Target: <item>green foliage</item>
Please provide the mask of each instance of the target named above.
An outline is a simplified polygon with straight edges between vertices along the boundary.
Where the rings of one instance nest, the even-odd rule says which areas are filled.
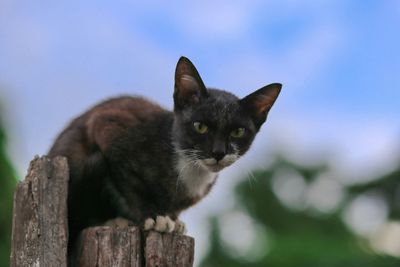
[[[13,194],[16,183],[15,173],[6,155],[6,139],[5,134],[0,120],[0,266],[9,266],[10,249],[11,239],[12,208]]]
[[[236,206],[232,212],[239,212],[248,217],[253,224],[256,238],[252,242],[250,252],[237,254],[224,240],[224,234],[221,228],[227,226],[222,221],[223,214],[211,218],[210,247],[208,253],[199,266],[206,267],[228,266],[233,267],[241,266],[256,267],[261,266],[284,267],[310,267],[353,267],[379,267],[400,266],[400,260],[393,257],[375,254],[369,247],[368,242],[355,234],[344,224],[342,217],[343,210],[353,198],[370,190],[377,190],[385,196],[392,218],[398,218],[399,208],[396,204],[395,198],[399,185],[399,171],[375,180],[371,183],[345,188],[345,194],[340,204],[333,211],[324,213],[308,207],[300,208],[290,208],[281,201],[274,190],[273,182],[276,172],[283,169],[294,171],[302,176],[306,184],[310,184],[326,170],[326,166],[312,167],[298,166],[280,158],[270,169],[254,173],[255,182],[244,181],[237,185],[235,194]],[[252,250],[262,250],[256,257],[250,255]],[[238,224],[237,229],[241,229],[248,226]],[[230,235],[242,235],[237,230]]]

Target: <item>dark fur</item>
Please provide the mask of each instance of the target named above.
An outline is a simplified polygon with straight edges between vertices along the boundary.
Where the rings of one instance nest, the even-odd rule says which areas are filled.
[[[191,206],[205,195],[192,196],[188,193],[184,183],[178,182],[178,172],[175,167],[178,156],[175,149],[195,149],[199,151],[195,156],[201,159],[213,157],[216,152],[224,154],[233,153],[234,145],[239,149],[238,154],[242,155],[248,150],[253,139],[264,121],[269,110],[279,93],[281,87],[278,83],[267,86],[241,100],[228,92],[206,88],[196,70],[189,60],[183,57],[179,60],[176,71],[174,99],[175,105],[174,112],[168,111],[153,103],[138,97],[120,97],[106,101],[94,107],[77,118],[60,134],[49,153],[51,157],[59,155],[66,156],[70,165],[69,210],[69,222],[70,244],[74,242],[80,230],[86,227],[102,223],[117,216],[124,217],[139,225],[143,225],[145,219],[159,215],[168,215],[175,220],[181,211]],[[209,132],[202,135],[196,132],[193,127],[195,120],[209,125]],[[232,138],[229,133],[239,127],[244,127],[247,133],[241,138]],[[189,80],[183,78],[190,76]]]

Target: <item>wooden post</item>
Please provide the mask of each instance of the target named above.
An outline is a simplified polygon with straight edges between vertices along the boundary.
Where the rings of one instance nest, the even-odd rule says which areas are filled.
[[[146,267],[156,267],[160,266],[171,267],[185,267],[193,265],[194,255],[194,239],[191,237],[175,234],[161,234],[157,232],[152,231],[147,234],[146,240],[145,253],[145,257]]]
[[[11,266],[58,267],[67,267],[67,247],[68,237],[67,214],[67,199],[69,172],[66,158],[60,157],[52,159],[45,157],[36,157],[31,163],[25,180],[18,184],[14,196],[14,206],[12,240]],[[187,236],[175,234],[161,234],[153,231],[142,233],[136,226],[122,229],[105,226],[86,228],[81,233],[76,266],[89,267],[93,266],[138,267],[189,267],[193,266],[194,250],[194,239]]]
[[[77,260],[77,266],[94,267],[100,266],[137,267],[141,267],[142,260],[141,257],[140,231],[136,228],[132,227],[125,229],[114,228],[107,226],[95,227],[85,229],[81,234],[79,244],[79,254]]]
[[[65,158],[58,157],[52,160],[46,157],[36,157],[31,163],[25,180],[18,183],[14,197],[14,206],[12,240],[11,266],[53,266],[62,267],[66,266],[68,233],[67,222],[67,192],[69,175],[67,162]]]
[[[80,239],[80,254],[78,257],[78,266],[93,267],[99,266],[138,267],[144,266],[149,267],[190,267],[193,265],[194,251],[194,239],[187,236],[175,234],[161,234],[157,232],[151,231],[145,234],[144,251],[141,251],[141,238],[140,231],[135,227],[131,227],[123,229],[113,228],[106,226],[101,227],[94,227],[86,229],[82,233]]]

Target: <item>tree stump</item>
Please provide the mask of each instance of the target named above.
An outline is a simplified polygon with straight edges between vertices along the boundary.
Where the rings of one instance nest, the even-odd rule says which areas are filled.
[[[193,265],[194,255],[194,239],[190,237],[182,235],[174,234],[161,234],[157,232],[151,231],[147,235],[146,240],[145,253],[145,257],[146,267],[156,267],[160,266],[173,267],[185,267]]]
[[[103,227],[94,227],[86,229],[81,233],[79,244],[79,254],[77,260],[79,266],[92,267],[102,266],[137,267],[141,267],[142,263],[140,247],[141,247],[140,240],[140,232],[137,228],[133,227],[126,229],[121,229],[105,226]]]
[[[67,162],[65,158],[58,157],[52,160],[45,157],[36,157],[31,163],[26,177],[24,181],[18,183],[14,196],[14,205],[12,239],[11,266],[53,266],[62,267],[66,266],[67,252],[68,229],[67,224],[67,198],[69,173]]]
[[[160,233],[151,231],[144,234],[144,242],[142,242],[142,236],[139,229],[135,227],[131,227],[123,229],[109,227],[104,225],[103,227],[94,227],[86,229],[82,232],[80,239],[80,253],[77,260],[78,266],[93,267],[99,266],[138,267],[144,266],[149,267],[189,267],[193,265],[194,251],[194,239],[184,235]]]
[[[69,171],[66,158],[58,157],[51,159],[44,157],[36,157],[31,163],[25,180],[18,183],[14,196],[14,205],[12,239],[11,266],[60,267],[67,267],[68,222],[67,217],[67,206]],[[153,231],[147,232],[141,232],[139,228],[131,227],[122,229],[106,226],[88,228],[82,231],[80,237],[77,261],[77,266],[108,266],[123,267],[127,266],[138,267],[192,267],[194,258],[194,239],[187,236],[175,234],[162,234]]]

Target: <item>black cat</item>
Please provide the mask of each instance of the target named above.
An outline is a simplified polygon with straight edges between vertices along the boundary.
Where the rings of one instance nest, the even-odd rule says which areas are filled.
[[[89,226],[101,224],[113,218],[122,217],[148,230],[184,232],[184,224],[177,219],[181,211],[193,205],[205,196],[214,184],[219,171],[233,163],[248,150],[256,134],[266,119],[268,112],[279,95],[281,84],[270,84],[241,99],[225,91],[206,88],[195,67],[187,58],[181,57],[177,64],[175,76],[174,111],[165,110],[158,105],[142,98],[128,96],[111,99],[94,107],[72,121],[70,125],[60,134],[49,153],[51,157],[59,155],[67,157],[70,169],[69,199],[68,197],[70,246],[73,244],[80,230]]]

